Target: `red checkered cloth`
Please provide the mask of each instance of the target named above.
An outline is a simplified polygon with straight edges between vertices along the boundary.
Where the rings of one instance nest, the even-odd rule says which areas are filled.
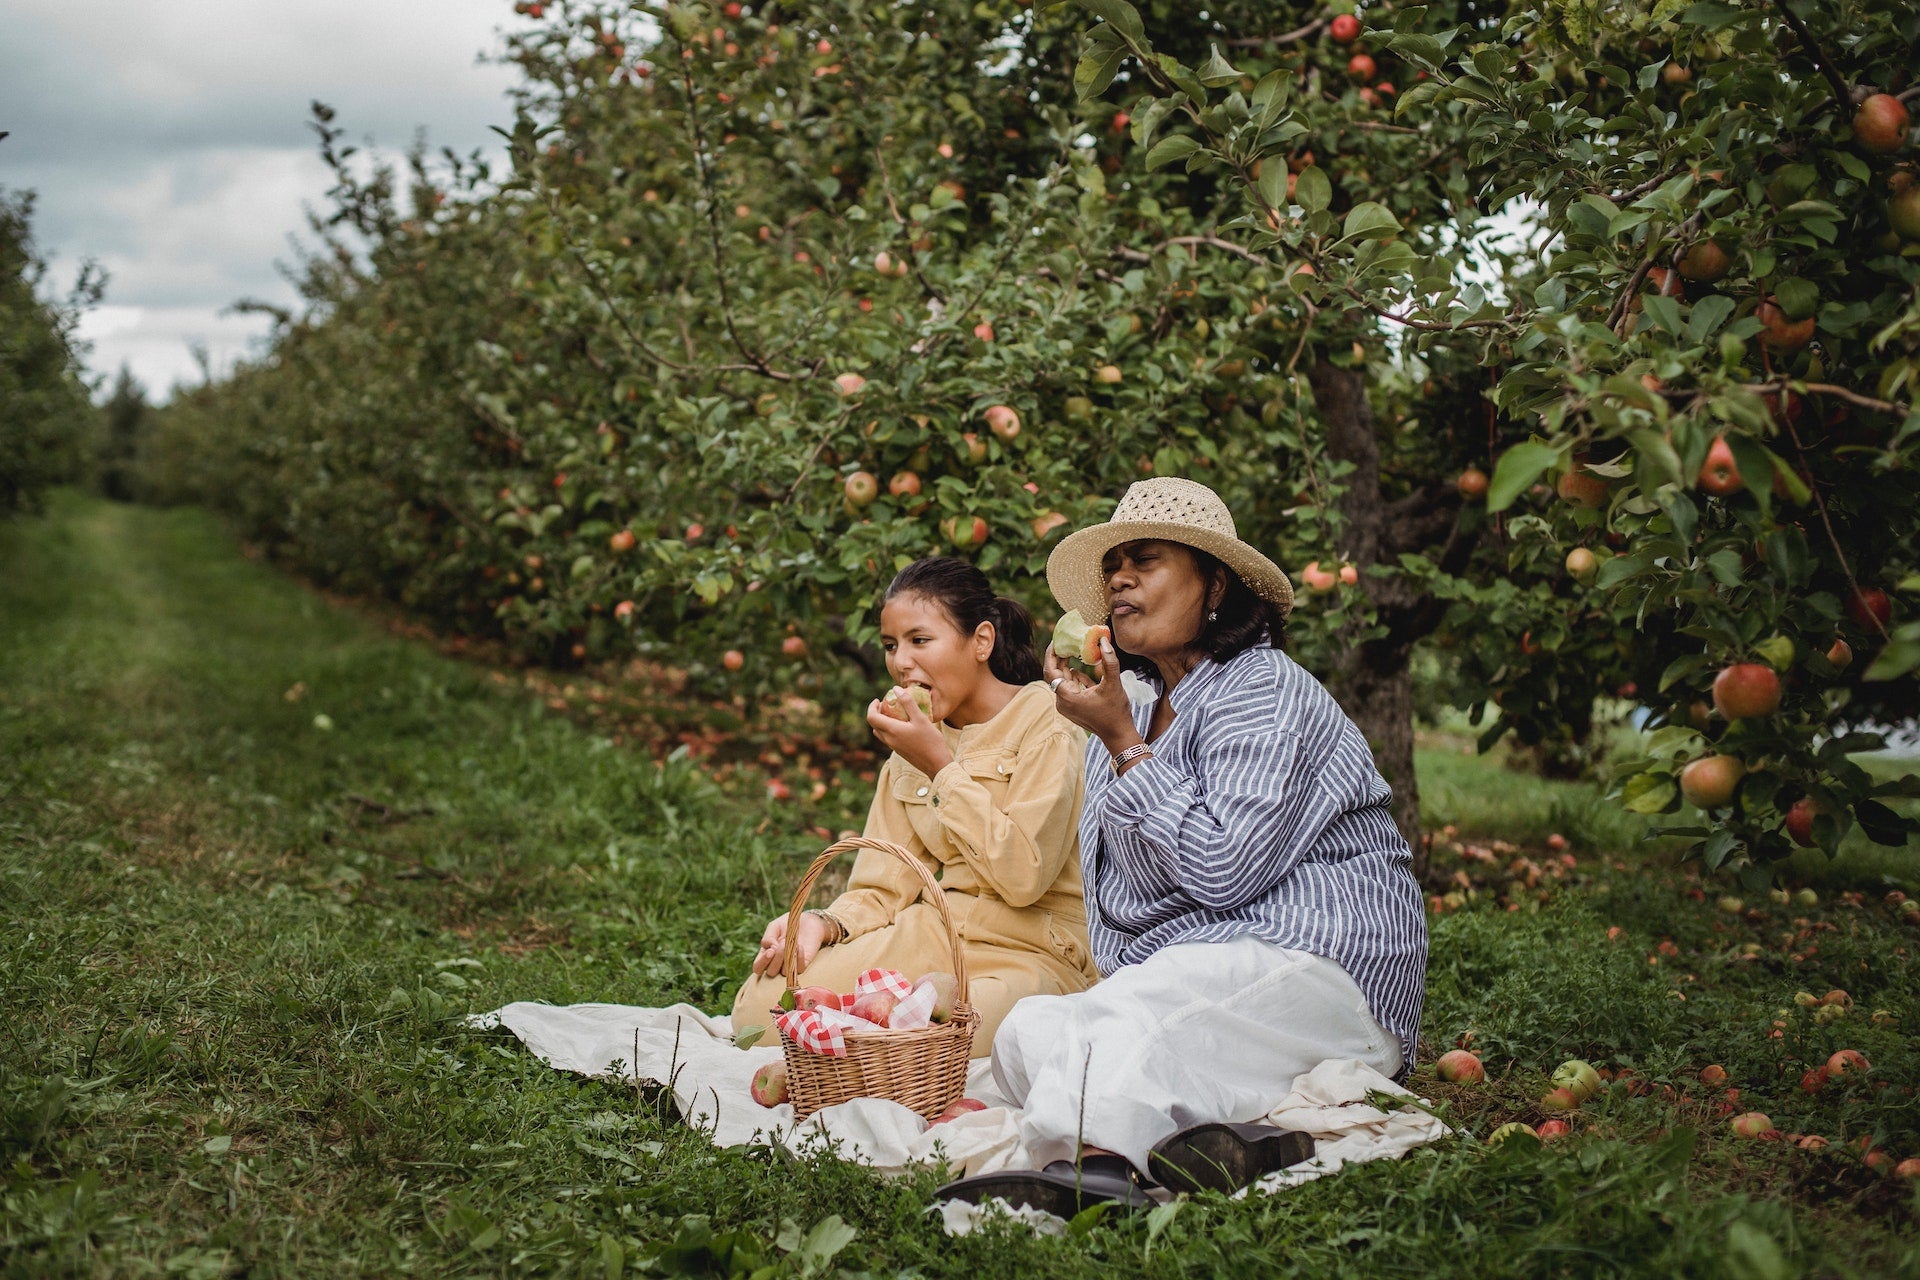
[[[775,1019],[775,1027],[804,1051],[831,1056],[845,1056],[847,1052],[844,1039],[847,1030],[871,1030],[874,1024],[845,1013],[823,1007],[782,1012]]]
[[[896,999],[904,1000],[911,992],[912,986],[899,971],[888,969],[874,968],[863,972],[857,980],[854,995],[855,999],[877,992],[891,993]]]

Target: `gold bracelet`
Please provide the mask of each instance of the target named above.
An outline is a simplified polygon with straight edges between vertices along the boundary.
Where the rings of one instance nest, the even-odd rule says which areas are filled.
[[[848,932],[844,924],[829,912],[823,909],[809,909],[802,914],[812,915],[821,919],[831,926],[835,935],[825,941],[824,945],[836,945],[846,940]]]
[[[1150,744],[1141,742],[1110,756],[1110,766],[1117,777],[1125,767],[1135,760],[1153,756],[1153,750]]]

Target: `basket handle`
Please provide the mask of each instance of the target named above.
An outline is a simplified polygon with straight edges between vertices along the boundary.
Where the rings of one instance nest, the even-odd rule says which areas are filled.
[[[841,853],[861,849],[872,849],[888,855],[904,864],[918,876],[922,884],[922,893],[935,907],[945,927],[954,962],[954,974],[957,984],[956,999],[963,1002],[968,1001],[968,978],[963,949],[942,889],[920,860],[904,847],[891,842],[862,836],[844,839],[833,844],[816,856],[796,889],[788,914],[783,964],[789,992],[798,989],[795,955],[799,919],[817,879],[831,861]]]

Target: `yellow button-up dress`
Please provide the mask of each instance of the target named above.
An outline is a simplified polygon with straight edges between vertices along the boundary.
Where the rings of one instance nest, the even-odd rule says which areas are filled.
[[[864,834],[902,846],[920,858],[942,887],[967,961],[971,1002],[982,1018],[972,1052],[986,1056],[998,1026],[1015,1001],[1032,994],[1065,994],[1085,989],[1098,979],[1088,939],[1078,846],[1078,822],[1084,793],[1085,734],[1058,714],[1048,685],[1029,683],[993,719],[958,730],[940,726],[955,759],[931,778],[894,754],[882,768]],[[929,972],[954,970],[950,946],[937,911],[921,898],[922,882],[892,857],[864,849],[856,858],[847,890],[826,909],[849,931],[846,940],[822,950],[797,983],[848,992],[861,972],[874,967],[895,968],[912,981]],[[741,988],[733,1008],[734,1026],[766,1025],[787,981],[755,976]]]

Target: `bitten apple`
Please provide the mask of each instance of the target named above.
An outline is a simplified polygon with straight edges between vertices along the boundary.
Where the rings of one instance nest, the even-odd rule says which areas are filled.
[[[787,1069],[783,1059],[763,1064],[755,1073],[750,1084],[750,1093],[754,1101],[764,1107],[773,1107],[789,1102],[790,1096]]]

